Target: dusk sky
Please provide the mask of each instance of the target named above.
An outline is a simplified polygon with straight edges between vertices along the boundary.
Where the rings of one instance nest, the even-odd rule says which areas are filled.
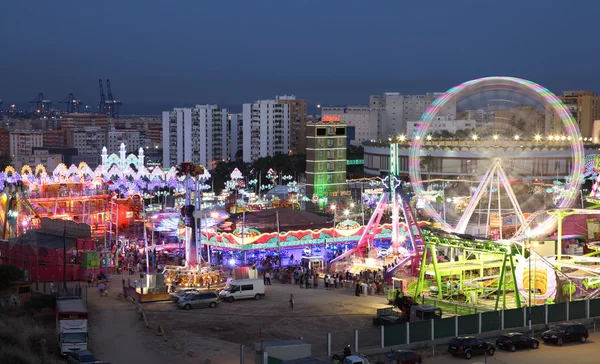
[[[110,78],[115,96],[123,102],[123,112],[156,113],[163,109],[197,103],[214,103],[234,105],[284,94],[294,94],[313,105],[367,103],[369,94],[397,91],[407,93],[442,91],[469,79],[495,75],[523,77],[540,83],[558,94],[567,89],[589,89],[600,91],[600,49],[597,18],[600,13],[600,2],[596,0],[567,2],[551,0],[359,1],[211,1],[108,0],[104,1],[4,1],[1,6],[0,97],[7,104],[32,100],[39,91],[56,103],[72,92],[87,105],[96,105],[99,99],[98,78]]]

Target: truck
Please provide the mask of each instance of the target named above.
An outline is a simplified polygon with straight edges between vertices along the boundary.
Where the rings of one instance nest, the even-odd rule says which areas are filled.
[[[56,305],[56,324],[59,346],[61,355],[65,355],[71,351],[88,350],[88,311],[84,302],[80,297],[64,297],[62,298],[57,298]]]
[[[426,321],[432,319],[438,319],[442,317],[442,310],[436,306],[424,304],[420,305],[411,298],[407,296],[397,297],[395,301],[395,306],[401,310],[396,310],[392,307],[388,308],[377,309],[377,314],[373,319],[373,323],[375,326],[400,324],[408,322]]]

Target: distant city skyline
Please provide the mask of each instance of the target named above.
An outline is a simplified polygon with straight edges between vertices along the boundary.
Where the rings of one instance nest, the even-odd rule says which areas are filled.
[[[412,94],[444,91],[455,85],[474,78],[503,75],[530,79],[559,94],[566,90],[600,90],[600,73],[596,72],[600,51],[596,45],[596,14],[600,13],[600,2],[575,3],[566,11],[549,0],[487,2],[475,1],[392,2],[330,1],[278,2],[276,7],[268,1],[184,2],[165,3],[157,0],[122,2],[108,0],[100,3],[71,2],[67,11],[53,3],[8,2],[2,6],[3,14],[9,14],[0,25],[4,35],[0,65],[0,99],[4,99],[3,109],[14,103],[21,109],[41,91],[55,106],[71,92],[86,105],[94,107],[99,103],[98,78],[111,80],[115,97],[123,101],[122,114],[155,114],[170,108],[210,103],[229,107],[285,94],[293,94],[308,101],[309,113],[318,105],[366,104],[370,94],[389,92]],[[569,28],[577,29],[576,37]]]

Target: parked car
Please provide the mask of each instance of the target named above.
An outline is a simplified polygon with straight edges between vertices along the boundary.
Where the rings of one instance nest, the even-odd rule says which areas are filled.
[[[566,342],[578,341],[582,343],[586,342],[589,335],[586,327],[580,323],[576,323],[569,322],[565,323],[557,324],[550,327],[550,330],[546,331],[542,334],[542,338],[545,343],[554,343],[559,346],[561,346]]]
[[[175,293],[170,293],[169,296],[169,300],[170,300],[176,303],[186,295],[188,294],[195,293],[199,293],[200,291],[196,289],[192,288],[188,288],[190,289],[184,289],[179,291]]]
[[[386,364],[390,363],[399,364],[419,364],[423,363],[421,355],[413,351],[407,350],[393,350],[386,354],[385,358],[377,360],[376,364]]]
[[[68,363],[77,364],[92,364],[100,362],[96,359],[96,358],[91,352],[84,350],[80,351],[70,351],[66,353],[67,361]]]
[[[518,332],[511,332],[513,333],[508,333],[501,336],[496,340],[496,346],[501,349],[510,350],[508,351],[514,352],[518,349],[522,349],[529,348],[537,349],[539,346],[539,340],[533,337],[528,336]]]
[[[471,336],[466,336],[462,337],[455,337],[450,341],[448,350],[451,355],[456,356],[462,356],[470,360],[473,355],[477,355],[486,354],[492,356],[494,355],[496,349],[494,345],[481,339]]]
[[[185,296],[177,303],[179,307],[188,310],[192,308],[204,308],[206,307],[215,308],[219,302],[219,296],[214,292],[202,292],[195,294],[189,294]]]

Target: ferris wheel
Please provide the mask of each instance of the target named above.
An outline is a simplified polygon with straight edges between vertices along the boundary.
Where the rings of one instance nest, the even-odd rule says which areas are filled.
[[[504,94],[519,93],[529,101],[525,102],[520,100],[518,104],[537,103],[545,110],[552,113],[561,123],[563,134],[560,141],[570,149],[570,178],[565,182],[563,198],[557,203],[557,208],[571,208],[576,201],[581,185],[581,175],[584,162],[584,153],[581,135],[576,121],[569,110],[559,98],[547,89],[531,81],[510,77],[489,77],[472,80],[455,86],[437,98],[423,114],[411,141],[408,161],[409,177],[416,196],[423,202],[421,206],[424,213],[440,224],[442,229],[451,232],[464,234],[477,207],[482,205],[483,200],[491,207],[493,199],[496,206],[498,218],[502,219],[502,212],[507,210],[501,206],[501,200],[508,198],[515,217],[521,227],[514,237],[516,239],[543,235],[552,232],[556,225],[557,218],[544,213],[536,213],[528,220],[521,209],[519,198],[515,194],[505,167],[505,159],[499,151],[490,155],[488,166],[477,187],[469,191],[471,195],[458,221],[451,222],[437,212],[433,205],[427,202],[427,194],[421,178],[421,158],[427,155],[431,137],[429,133],[432,124],[449,106],[467,102],[476,103],[480,94],[485,93],[491,94],[494,102],[506,102]],[[526,116],[516,128],[522,133],[522,128],[530,117]],[[502,147],[501,137],[494,133],[493,137],[498,147]],[[539,133],[534,139],[542,146],[545,141]],[[512,142],[529,137],[515,134]],[[478,141],[478,135],[474,133],[472,141],[474,146]],[[556,137],[552,136],[547,139],[551,141]],[[520,110],[527,110],[524,106]],[[487,226],[489,227],[489,213]]]

